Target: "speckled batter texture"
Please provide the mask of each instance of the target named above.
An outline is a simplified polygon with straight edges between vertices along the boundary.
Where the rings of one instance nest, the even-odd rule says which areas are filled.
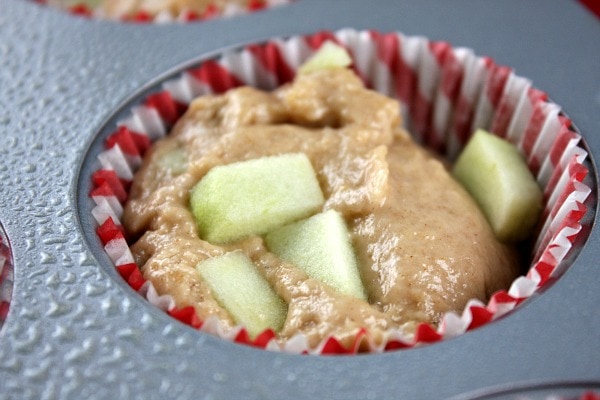
[[[442,162],[415,143],[402,128],[398,102],[367,89],[351,70],[335,69],[299,75],[293,83],[270,93],[247,87],[232,90],[223,95],[202,97],[195,100],[169,136],[154,145],[136,176],[124,214],[124,224],[132,237],[138,238],[131,250],[145,277],[150,280],[161,294],[171,294],[179,306],[193,305],[201,319],[216,314],[226,327],[234,325],[232,319],[213,297],[195,270],[197,262],[237,248],[244,251],[288,305],[288,317],[278,337],[284,341],[299,333],[305,335],[313,346],[331,335],[348,344],[360,328],[366,328],[375,341],[381,341],[392,327],[411,332],[420,321],[437,325],[445,312],[462,310],[470,298],[485,300],[496,290],[508,287],[519,271],[515,249],[498,242],[477,206],[457,182],[453,180]],[[189,191],[213,166],[291,152],[304,152],[311,161],[326,199],[323,209],[334,209],[342,213],[349,228],[368,296],[367,302],[341,294],[270,253],[261,237],[253,236],[224,246],[208,243],[200,237],[189,207]]]

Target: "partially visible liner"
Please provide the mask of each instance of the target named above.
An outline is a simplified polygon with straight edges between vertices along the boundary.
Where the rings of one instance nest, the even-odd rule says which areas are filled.
[[[530,81],[514,74],[511,69],[496,64],[489,58],[475,56],[471,49],[453,48],[446,42],[434,42],[422,37],[407,37],[400,33],[385,33],[345,29],[335,32],[320,32],[312,35],[278,39],[223,54],[219,59],[207,61],[183,73],[176,79],[165,82],[162,90],[147,97],[142,105],[133,108],[129,117],[119,122],[115,131],[106,141],[107,149],[97,157],[102,167],[93,176],[94,188],[90,194],[96,205],[92,213],[99,225],[98,234],[110,259],[128,283],[151,303],[187,324],[225,339],[265,348],[300,354],[316,354],[378,352],[435,342],[456,336],[504,316],[565,268],[562,264],[582,230],[582,221],[588,210],[584,203],[592,190],[583,182],[588,172],[584,162],[588,153],[579,145],[581,138],[573,129],[570,120],[561,114],[559,106],[548,101],[546,94],[532,87]],[[149,281],[145,281],[129,249],[120,220],[128,189],[145,151],[154,141],[166,135],[194,98],[244,85],[270,90],[293,80],[296,69],[326,40],[332,40],[345,47],[354,58],[353,68],[369,88],[400,100],[406,126],[418,141],[453,160],[476,128],[488,129],[517,145],[524,155],[544,192],[544,208],[534,240],[533,257],[527,274],[515,280],[509,290],[495,293],[486,305],[477,299],[469,301],[462,315],[447,313],[438,328],[421,323],[413,337],[390,329],[388,340],[376,346],[364,330],[357,333],[354,345],[345,349],[334,337],[325,340],[315,348],[310,348],[305,337],[298,335],[280,346],[271,330],[251,341],[242,326],[226,332],[215,317],[201,322],[192,307],[178,309],[169,295],[160,296]]]
[[[7,316],[12,296],[13,284],[14,279],[12,261],[11,251],[8,245],[7,239],[0,224],[0,329],[1,329]]]
[[[185,10],[175,17],[166,11],[153,15],[143,10],[141,10],[132,15],[122,16],[121,18],[117,18],[105,15],[101,9],[91,7],[83,1],[79,2],[56,0],[34,0],[38,3],[55,7],[66,11],[72,14],[88,18],[92,18],[116,20],[123,22],[138,23],[185,23],[210,20],[216,18],[227,18],[267,9],[272,7],[290,3],[295,0],[250,0],[246,7],[232,4],[221,9],[213,4],[209,4],[203,12],[199,13],[192,10]]]

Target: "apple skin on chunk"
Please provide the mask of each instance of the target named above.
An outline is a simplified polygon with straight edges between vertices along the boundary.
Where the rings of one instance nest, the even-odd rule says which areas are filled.
[[[497,238],[504,242],[513,242],[525,239],[530,235],[538,219],[542,206],[542,192],[534,177],[521,154],[515,146],[507,141],[482,129],[478,129],[463,150],[453,168],[453,173],[455,177],[467,190],[477,202],[488,220]]]
[[[199,263],[196,268],[202,278],[210,288],[215,298],[228,312],[236,323],[244,326],[251,337],[255,337],[265,330],[270,328],[277,332],[281,330],[287,316],[287,305],[279,296],[260,273],[250,259],[242,251],[235,251],[207,259]]]
[[[215,167],[209,171],[191,191],[191,208],[199,228],[200,236],[205,240],[216,244],[228,243],[250,235],[260,235],[285,224],[304,218],[319,211],[324,202],[324,198],[311,163],[304,153],[294,153],[276,156],[266,157]]]
[[[293,264],[306,272],[308,276],[323,282],[340,292],[363,300],[367,299],[347,227],[340,213],[334,210],[324,212],[280,228],[268,233],[265,238],[268,249],[282,259]]]
[[[321,46],[307,61],[302,64],[298,70],[299,73],[308,73],[319,70],[335,68],[346,68],[352,64],[352,59],[345,49],[331,41],[325,41]]]

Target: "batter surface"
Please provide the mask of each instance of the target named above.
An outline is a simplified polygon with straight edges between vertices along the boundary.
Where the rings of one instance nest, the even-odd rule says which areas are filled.
[[[132,252],[145,277],[153,283],[159,293],[172,295],[179,307],[194,306],[201,320],[215,314],[226,327],[235,325],[229,315],[213,297],[195,269],[196,264],[209,257],[236,249],[244,251],[288,305],[288,317],[278,337],[283,341],[299,333],[305,334],[312,346],[332,335],[348,345],[360,328],[366,328],[376,341],[381,341],[389,328],[400,328],[410,333],[419,322],[438,324],[442,315],[449,311],[461,312],[469,299],[487,300],[494,291],[507,288],[518,273],[518,258],[514,249],[498,242],[475,202],[450,175],[442,162],[415,143],[401,127],[400,108],[396,101],[367,89],[350,69],[332,69],[299,75],[293,83],[270,93],[244,86],[221,95],[205,96],[195,99],[168,137],[154,144],[136,175],[124,215],[124,224],[134,241]],[[336,209],[344,216],[350,231],[368,296],[367,302],[340,294],[269,252],[261,237],[253,236],[232,244],[217,246],[201,239],[189,206],[189,194],[192,187],[214,166],[271,155],[304,152],[311,161],[326,199],[323,209]]]
[[[100,8],[108,17],[115,18],[120,18],[126,16],[131,16],[141,11],[155,15],[165,11],[175,18],[185,12],[194,12],[201,16],[206,11],[209,6],[213,7],[217,10],[223,10],[225,7],[233,5],[246,8],[252,0],[103,0],[100,4]]]

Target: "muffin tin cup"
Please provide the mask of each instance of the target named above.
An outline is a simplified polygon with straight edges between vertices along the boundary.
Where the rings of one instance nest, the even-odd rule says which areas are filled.
[[[589,381],[552,381],[548,382],[529,382],[525,384],[514,384],[509,386],[496,388],[489,388],[476,392],[453,397],[449,400],[532,400],[600,400],[600,383]]]
[[[12,296],[12,289],[14,277],[11,251],[6,236],[0,224],[0,329],[1,329],[8,314],[9,309]]]
[[[397,32],[385,33],[345,29],[334,32],[324,31],[309,35],[279,38],[225,52],[218,58],[204,60],[180,73],[176,78],[164,81],[161,88],[144,97],[140,103],[129,110],[128,116],[116,123],[113,132],[106,140],[106,148],[97,157],[99,168],[92,174],[93,188],[89,194],[96,206],[90,211],[98,225],[97,233],[110,260],[129,285],[152,304],[184,323],[227,340],[244,343],[271,350],[302,354],[374,353],[432,343],[457,336],[504,316],[560,275],[576,255],[588,235],[592,211],[585,205],[592,187],[588,177],[587,154],[579,134],[571,122],[545,93],[533,87],[531,81],[515,74],[510,68],[498,65],[490,58],[478,56],[470,49],[452,47],[449,43],[408,36]],[[521,151],[544,193],[544,208],[532,245],[529,268],[526,274],[515,280],[508,290],[495,293],[487,304],[475,299],[470,301],[462,314],[447,313],[437,329],[425,324],[420,325],[413,337],[390,329],[386,342],[377,346],[365,331],[358,332],[352,346],[344,347],[334,338],[328,338],[312,349],[300,334],[279,346],[272,331],[267,331],[252,341],[242,326],[226,332],[215,318],[200,321],[191,307],[178,309],[170,296],[158,294],[150,282],[144,279],[131,254],[120,220],[128,188],[145,152],[152,142],[166,135],[194,98],[245,85],[271,90],[292,80],[298,67],[327,40],[343,45],[352,56],[354,69],[368,87],[399,100],[406,126],[418,142],[453,161],[475,129],[484,128],[514,143]]]

